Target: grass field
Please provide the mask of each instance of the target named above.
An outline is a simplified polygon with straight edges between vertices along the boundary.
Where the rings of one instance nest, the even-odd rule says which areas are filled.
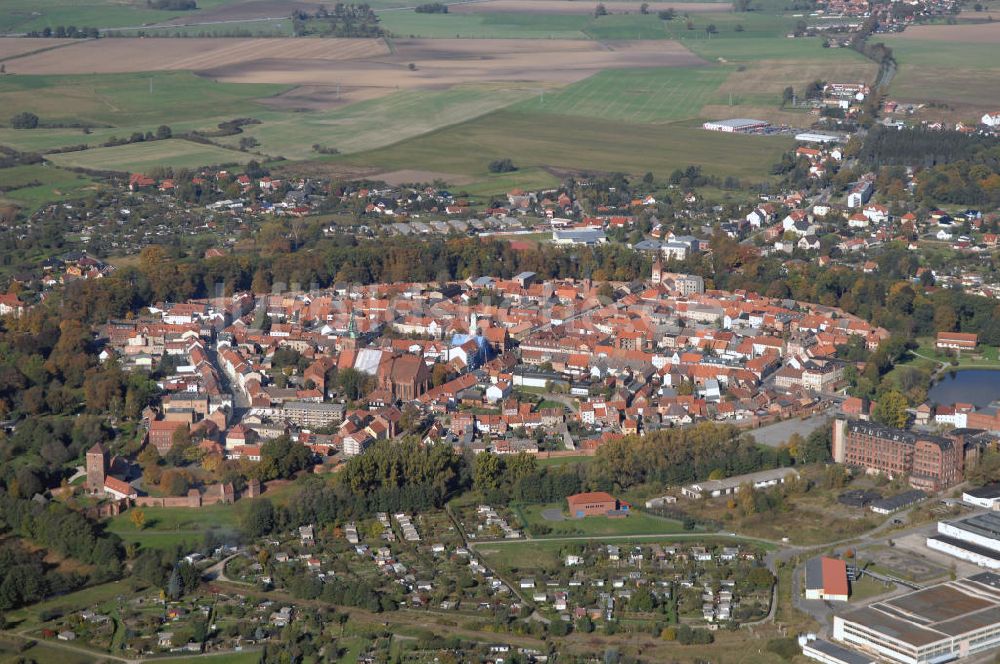
[[[128,512],[113,518],[108,523],[108,530],[118,535],[127,542],[137,542],[144,547],[155,548],[163,548],[188,543],[193,545],[200,544],[206,531],[213,528],[222,533],[232,533],[238,529],[240,516],[248,503],[244,501],[241,505],[216,505],[206,506],[199,509],[187,508],[168,508],[146,507],[140,508],[146,516],[146,527],[142,530],[137,529],[131,521]]]
[[[288,86],[265,84],[234,84],[218,83],[187,72],[157,72],[146,74],[119,74],[95,76],[36,76],[24,75],[0,77],[0,108],[9,110],[0,120],[6,121],[14,112],[29,111],[37,114],[43,122],[75,122],[132,127],[141,125],[154,130],[160,124],[184,120],[246,115],[263,108],[252,99],[274,95],[287,90]]]
[[[613,536],[673,534],[682,532],[681,523],[674,520],[657,517],[638,511],[633,512],[628,517],[611,519],[597,516],[574,519],[567,518],[561,521],[547,520],[542,513],[547,510],[565,510],[565,503],[555,503],[540,505],[527,505],[519,508],[519,512],[529,524],[542,524],[551,528],[551,533],[544,537],[575,536]]]
[[[179,18],[193,19],[205,11],[231,4],[236,4],[246,0],[198,0],[198,11],[181,12],[149,9],[144,0],[4,0],[3,9],[0,13],[0,33],[39,30],[45,27],[67,26],[109,28],[128,26],[137,26]]]
[[[140,143],[68,153],[50,155],[49,159],[59,166],[83,168],[95,170],[106,170],[136,172],[145,172],[154,167],[195,168],[206,166],[239,163],[246,163],[255,155],[208,145],[204,145],[180,139],[170,139],[148,143]]]
[[[509,191],[516,188],[521,188],[526,190],[550,188],[559,185],[562,179],[539,167],[533,168],[520,168],[516,172],[498,174],[488,173],[480,173],[474,182],[460,187],[461,191],[473,196],[488,197],[495,194]]]
[[[614,70],[605,71],[556,92],[545,95],[544,99],[533,98],[518,105],[515,109],[637,123],[654,123],[699,117],[702,107],[709,103],[721,103],[716,92],[730,73],[725,67]]]
[[[565,456],[561,457],[537,458],[537,464],[542,467],[558,467],[567,465],[582,464],[588,464],[593,461],[594,456]]]
[[[665,23],[653,15],[609,15],[593,19],[587,26],[585,31],[591,38],[602,41],[651,40],[667,39],[668,35],[665,27]]]
[[[976,42],[946,41],[906,37],[904,33],[887,37],[884,42],[892,48],[899,66],[899,70],[891,85],[890,92],[898,100],[910,102],[934,102],[952,104],[961,109],[971,106],[991,110],[1000,103],[1000,65],[996,58],[996,44]],[[954,26],[939,26],[943,29]]]
[[[488,163],[495,158],[511,157],[518,167],[553,167],[566,169],[632,173],[651,171],[664,175],[692,164],[700,165],[709,173],[742,177],[762,177],[762,164],[775,164],[782,152],[792,147],[793,139],[786,137],[733,136],[703,131],[698,123],[677,123],[666,125],[634,125],[604,120],[503,110],[469,122],[447,128],[385,148],[336,158],[340,163],[373,166],[386,170],[421,168],[480,177],[486,176]]]
[[[91,178],[59,168],[43,165],[29,165],[0,170],[0,200],[9,200],[28,210],[33,210],[48,202],[76,196],[93,186],[94,182]],[[5,194],[3,190],[9,190]]]
[[[717,31],[710,39],[736,38],[740,40],[781,37],[794,25],[794,20],[782,15],[757,13],[737,14],[730,12],[712,12],[691,14],[689,19],[679,15],[673,21],[663,21],[654,14],[611,14],[597,18],[587,14],[549,14],[537,12],[422,14],[408,11],[393,11],[380,13],[381,26],[397,37],[454,38],[535,38],[574,39],[589,38],[601,41],[658,40],[665,39],[708,40],[707,25],[715,25]]]
[[[127,582],[117,581],[85,588],[65,595],[52,598],[31,606],[8,612],[5,616],[12,622],[16,622],[23,627],[36,625],[40,623],[40,617],[41,611],[59,609],[65,611],[73,611],[111,600],[121,595],[125,595],[131,593],[131,587]]]
[[[205,24],[201,25],[148,27],[115,31],[121,35],[130,36],[139,36],[163,38],[184,37],[203,37],[224,36],[236,34],[266,37],[292,37],[293,23],[290,18],[280,20],[253,20],[228,22],[221,24]]]
[[[197,656],[173,658],[168,659],[169,664],[255,664],[261,660],[261,652],[250,651],[250,652],[228,653],[220,654],[212,653],[208,655],[203,654]]]
[[[261,144],[259,151],[292,159],[302,159],[318,156],[312,147],[316,143],[348,153],[386,146],[444,127],[482,116],[522,99],[533,92],[510,85],[504,86],[461,86],[442,91],[402,91],[383,98],[360,102],[336,111],[303,113],[265,112],[254,114],[264,123],[244,128],[246,134],[222,139],[235,147],[244,135],[256,138]]]
[[[404,37],[443,38],[508,38],[512,39],[529,38],[586,39],[584,30],[592,19],[579,15],[554,15],[521,13],[471,14],[425,14],[408,11],[393,11],[379,14],[381,26],[395,36]]]

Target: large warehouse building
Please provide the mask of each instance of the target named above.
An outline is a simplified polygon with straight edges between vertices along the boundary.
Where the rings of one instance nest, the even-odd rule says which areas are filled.
[[[885,660],[905,664],[934,664],[972,655],[1000,647],[1000,576],[991,572],[985,572],[965,579],[943,583],[879,602],[835,617],[833,628],[834,639]]]
[[[703,128],[707,130],[730,133],[751,133],[765,130],[770,127],[770,123],[766,121],[746,118],[736,118],[724,120],[704,122]]]
[[[938,535],[927,538],[928,547],[992,570],[1000,569],[1000,514],[991,512],[953,521],[942,521],[938,523]]]

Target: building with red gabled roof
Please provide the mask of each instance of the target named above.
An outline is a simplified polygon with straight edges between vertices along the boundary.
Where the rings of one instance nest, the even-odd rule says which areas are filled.
[[[604,492],[586,492],[566,497],[571,518],[582,518],[586,516],[621,516],[631,508],[630,504],[620,501],[608,493]]]
[[[816,599],[830,601],[849,601],[849,588],[846,564],[843,560],[823,556],[810,559],[806,565],[806,584],[805,595],[806,599]]]

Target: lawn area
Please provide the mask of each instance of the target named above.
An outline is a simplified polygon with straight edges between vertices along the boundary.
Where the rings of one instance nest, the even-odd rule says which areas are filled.
[[[186,544],[200,544],[206,531],[215,529],[223,533],[235,532],[239,526],[240,516],[249,504],[248,500],[232,505],[210,505],[199,509],[189,508],[174,508],[144,507],[140,508],[146,517],[146,527],[142,530],[137,529],[130,519],[130,512],[126,512],[111,519],[108,523],[108,530],[118,535],[127,542],[137,542],[146,547],[161,548]]]
[[[698,123],[675,123],[667,125],[636,125],[597,119],[503,110],[462,124],[446,128],[381,149],[335,158],[345,163],[377,167],[387,170],[414,168],[465,174],[475,177],[486,176],[489,161],[509,156],[520,167],[549,167],[607,172],[642,173],[649,171],[665,175],[676,169],[695,164],[712,174],[763,179],[766,166],[776,162],[794,143],[790,137],[736,136],[704,131]]]
[[[147,143],[138,143],[112,147],[50,155],[49,159],[58,166],[84,168],[88,169],[133,172],[145,172],[155,167],[194,168],[206,166],[239,163],[245,163],[254,157],[253,154],[241,152],[179,139],[169,139]]]
[[[588,464],[592,462],[594,458],[593,456],[560,456],[562,457],[537,458],[537,464],[541,467],[559,467],[567,465],[580,464]]]
[[[284,85],[219,83],[187,72],[154,72],[138,74],[113,74],[78,76],[45,76],[23,75],[0,77],[0,108],[10,109],[1,119],[5,122],[14,112],[29,111],[38,115],[42,122],[74,122],[123,127],[143,126],[147,130],[155,130],[159,124],[173,125],[184,120],[201,120],[227,114],[229,118],[249,115],[264,109],[252,100],[278,94],[290,88]]]
[[[556,92],[545,95],[544,99],[532,98],[516,106],[514,110],[522,110],[639,123],[654,123],[700,117],[702,106],[711,103],[722,103],[717,91],[730,73],[726,68],[716,67],[700,68],[653,68],[604,71]]]
[[[381,27],[398,37],[443,38],[498,38],[511,39],[526,38],[587,39],[583,30],[592,19],[585,15],[568,15],[525,13],[426,14],[409,11],[392,11],[379,14]]]
[[[304,159],[318,156],[312,147],[315,143],[349,153],[387,146],[444,127],[477,118],[514,103],[535,92],[517,87],[517,83],[503,86],[493,85],[460,86],[441,91],[401,91],[385,97],[360,102],[336,111],[305,113],[262,112],[255,115],[263,124],[245,127],[245,134],[226,138],[220,141],[237,147],[240,139],[250,135],[261,143],[260,151],[293,159]]]
[[[94,185],[94,181],[87,176],[44,164],[21,166],[0,170],[0,200],[9,200],[28,210],[34,210],[47,203],[77,196]]]
[[[980,344],[973,352],[964,351],[959,354],[957,368],[983,368],[1000,369],[1000,359],[997,347]],[[923,337],[918,339],[918,347],[913,353],[917,354],[916,360],[924,360],[928,358],[938,363],[949,364],[953,359],[952,355],[943,353],[936,349],[936,340],[931,337]]]
[[[601,516],[591,516],[580,519],[565,518],[561,521],[550,520],[543,517],[543,512],[549,510],[565,510],[564,502],[538,505],[526,505],[518,508],[519,513],[527,524],[542,524],[552,529],[545,537],[576,536],[596,536],[673,534],[683,532],[681,523],[674,520],[653,516],[637,510],[622,518],[609,518]]]

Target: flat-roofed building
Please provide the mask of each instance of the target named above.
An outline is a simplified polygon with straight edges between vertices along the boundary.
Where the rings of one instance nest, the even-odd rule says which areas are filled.
[[[834,617],[833,636],[835,640],[884,660],[904,664],[935,664],[982,653],[1000,646],[1000,576],[991,572],[985,572],[965,579],[943,583],[878,602]]]
[[[963,493],[962,500],[967,503],[981,507],[993,510],[1000,508],[1000,485],[995,484],[967,490]]]
[[[682,487],[681,491],[683,495],[689,498],[714,497],[736,493],[742,484],[749,484],[756,489],[761,489],[785,483],[790,477],[798,477],[798,472],[791,468],[778,468],[728,478],[720,480],[707,480]]]
[[[303,427],[322,427],[338,423],[343,420],[345,409],[344,404],[301,401],[285,401],[280,411],[280,417],[287,421]]]
[[[993,513],[986,513],[951,521],[938,521],[938,534],[928,538],[927,543],[928,547],[989,569],[1000,569],[1000,515]]]
[[[802,647],[802,654],[807,657],[825,664],[876,664],[876,660],[871,656],[847,649],[839,645],[821,639],[809,640]]]
[[[727,133],[750,133],[758,131],[762,131],[770,126],[769,122],[762,120],[746,118],[736,118],[716,121],[710,121],[703,123],[703,128],[710,131],[715,131]]]

